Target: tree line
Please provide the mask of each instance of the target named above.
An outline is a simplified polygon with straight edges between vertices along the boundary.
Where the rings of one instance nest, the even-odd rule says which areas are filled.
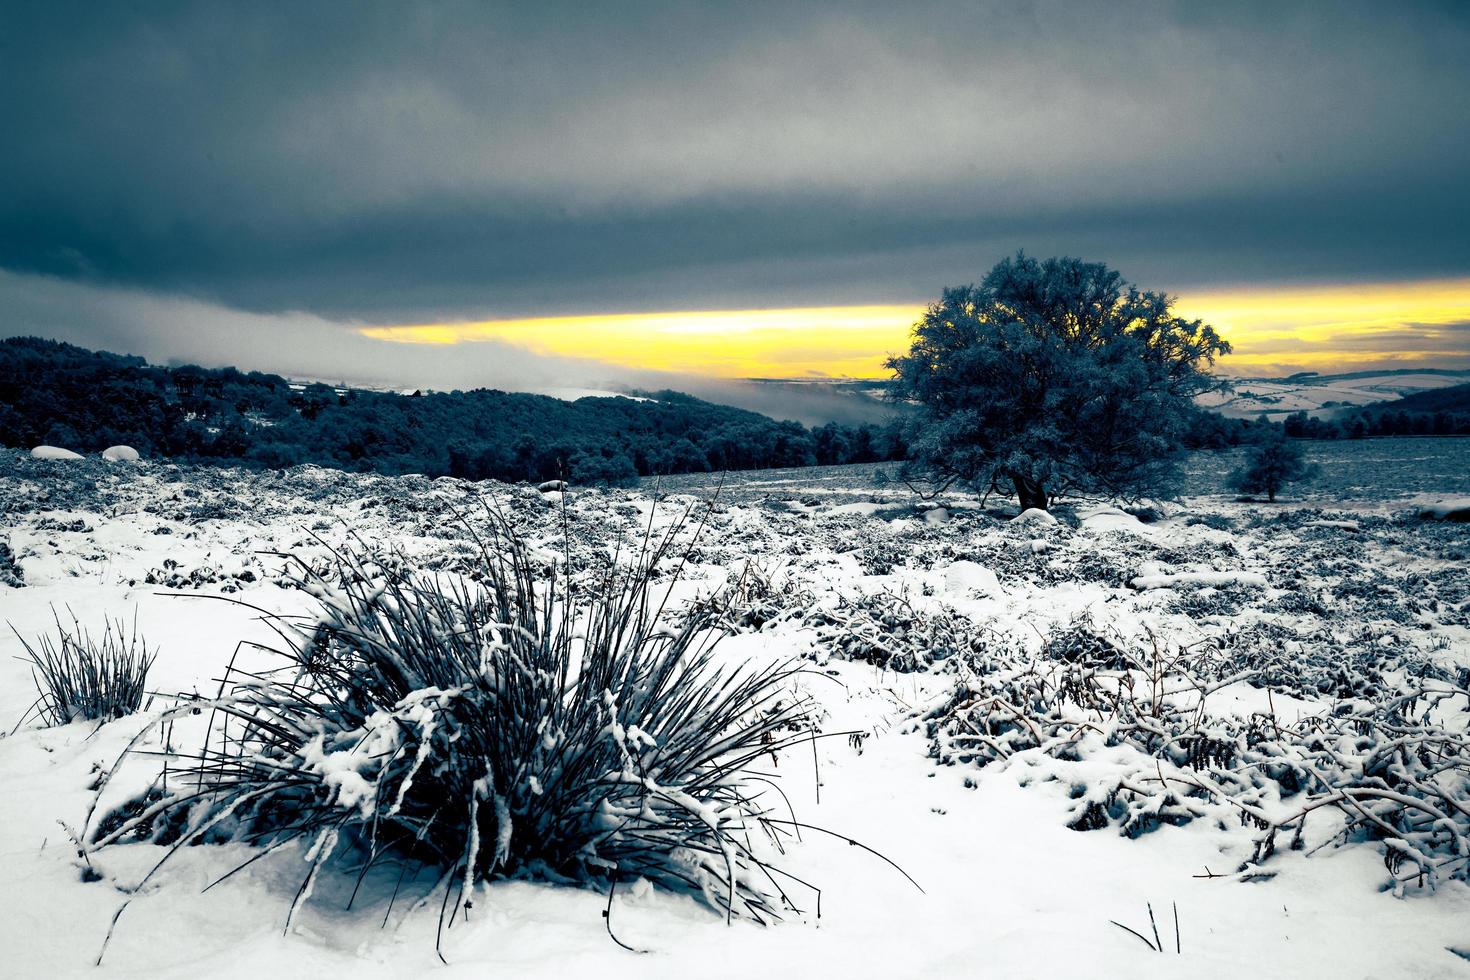
[[[562,401],[548,396],[487,390],[401,394],[291,382],[280,376],[231,368],[159,367],[137,357],[98,352],[55,341],[23,337],[0,340],[0,445],[23,448],[47,443],[87,453],[123,443],[151,456],[274,468],[309,463],[356,471],[518,481],[563,478],[574,482],[623,484],[647,475],[895,460],[908,452],[901,433],[892,427],[829,424],[812,428],[664,390],[645,401],[614,397]]]
[[[1409,436],[1416,435],[1459,436],[1470,435],[1470,411],[1456,411],[1442,410],[1428,411],[1389,407],[1376,407],[1333,418],[1317,418],[1300,411],[1286,417],[1282,424],[1286,434],[1294,438],[1323,440],[1352,439],[1386,436]],[[1470,392],[1470,386],[1456,386],[1465,388]]]

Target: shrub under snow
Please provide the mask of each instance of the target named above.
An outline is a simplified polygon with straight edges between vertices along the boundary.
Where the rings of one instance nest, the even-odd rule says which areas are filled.
[[[321,600],[321,620],[305,633],[278,622],[283,637],[302,637],[280,651],[281,669],[259,674],[232,673],[222,696],[201,706],[214,717],[189,782],[174,778],[102,818],[90,835],[93,849],[133,840],[185,843],[224,839],[252,842],[267,851],[299,842],[307,846],[308,871],[287,920],[311,892],[312,881],[333,858],[353,850],[368,863],[410,855],[441,869],[449,922],[478,880],[511,876],[611,887],[640,878],[696,895],[725,914],[769,921],[791,905],[760,855],[784,834],[766,807],[768,785],[750,770],[789,741],[809,737],[804,702],[791,695],[789,665],[726,671],[711,656],[715,635],[701,616],[667,628],[651,579],[674,535],[573,593],[537,575],[544,569],[498,515],[491,514],[473,576],[442,578],[419,575],[402,556],[365,551],[343,556],[327,575],[303,569],[298,584]]]
[[[1009,764],[1069,783],[1074,801],[1070,826],[1083,831],[1114,825],[1128,836],[1205,817],[1235,817],[1256,829],[1254,854],[1241,871],[1250,874],[1283,844],[1301,849],[1309,819],[1330,830],[1322,842],[1377,841],[1396,889],[1470,877],[1470,678],[1467,673],[1379,650],[1349,656],[1320,643],[1303,650],[1256,652],[1207,644],[1189,649],[1125,642],[1097,634],[1084,622],[1051,634],[1039,656],[1002,643],[958,660],[954,689],[923,715],[933,754],[941,763]],[[1244,716],[1208,710],[1210,694],[1249,682],[1284,698],[1307,693],[1303,681],[1316,674],[1315,693],[1337,698],[1321,701],[1321,710],[1290,719],[1268,709]]]

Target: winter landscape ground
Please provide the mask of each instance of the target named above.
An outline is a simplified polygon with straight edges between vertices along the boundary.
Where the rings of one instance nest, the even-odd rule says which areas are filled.
[[[1229,458],[1196,457],[1185,497],[1128,511],[1083,501],[1023,516],[960,492],[925,501],[866,466],[672,479],[635,490],[540,491],[526,486],[349,474],[310,467],[270,472],[0,455],[0,620],[0,719],[17,729],[0,741],[0,973],[10,976],[844,976],[1470,976],[1470,800],[1466,734],[1470,713],[1470,525],[1444,518],[1470,505],[1463,440],[1403,439],[1317,445],[1320,481],[1276,505],[1236,502],[1218,489]],[[347,859],[326,867],[287,929],[284,922],[309,868],[308,842],[282,848],[204,891],[254,853],[241,842],[183,848],[138,889],[166,846],[147,842],[78,850],[100,785],[115,805],[156,777],[167,756],[136,756],[120,779],[102,780],[132,738],[153,752],[200,736],[201,719],[156,724],[185,697],[213,697],[227,668],[270,655],[241,643],[275,644],[266,614],[315,616],[319,601],[293,583],[291,563],[324,564],[335,547],[390,542],[420,569],[451,579],[474,568],[478,501],[488,497],[532,547],[582,580],[690,510],[704,527],[660,567],[671,628],[699,610],[722,628],[714,654],[730,668],[796,659],[792,696],[810,698],[812,732],[757,765],[807,831],[783,839],[779,867],[821,893],[795,886],[781,923],[727,922],[697,898],[630,880],[614,893],[514,879],[481,886],[439,944],[438,874],[397,860],[362,870]],[[55,615],[98,632],[120,618],[157,650],[145,711],[117,721],[41,727],[23,642],[55,630]],[[124,901],[101,968],[92,966]]]

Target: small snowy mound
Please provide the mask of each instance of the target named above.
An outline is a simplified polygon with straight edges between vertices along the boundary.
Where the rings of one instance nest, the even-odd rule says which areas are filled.
[[[1148,528],[1135,516],[1114,507],[1102,507],[1082,514],[1082,529],[1094,534],[1110,531],[1139,535],[1148,535]]]
[[[1303,527],[1320,528],[1329,528],[1340,529],[1349,532],[1355,533],[1361,530],[1360,522],[1348,520],[1315,520],[1304,523]]]
[[[1000,595],[1002,591],[997,575],[988,568],[969,560],[960,560],[952,563],[943,572],[945,592],[950,595],[964,597],[979,595],[991,597]]]
[[[43,445],[32,448],[31,455],[35,459],[54,460],[79,460],[84,458],[81,454],[62,448]]]
[[[1185,586],[1213,587],[1232,586],[1266,587],[1267,582],[1263,575],[1253,572],[1238,571],[1234,572],[1186,572],[1145,574],[1134,578],[1131,583],[1132,587],[1139,590]]]
[[[1443,520],[1460,523],[1470,522],[1470,498],[1460,498],[1447,500],[1421,508],[1419,515],[1422,519]]]
[[[140,460],[140,454],[136,449],[125,445],[117,445],[107,448],[102,454],[103,459],[115,462],[136,462]]]
[[[950,522],[951,518],[950,511],[942,506],[928,510],[924,515],[925,522],[931,525],[945,524]]]
[[[869,501],[867,502],[859,502],[837,505],[826,509],[823,513],[827,516],[855,515],[867,517],[872,517],[877,515],[885,509],[885,505],[878,502]]]
[[[1038,508],[1030,508],[1022,511],[1011,523],[1020,524],[1055,525],[1058,519],[1048,511]]]

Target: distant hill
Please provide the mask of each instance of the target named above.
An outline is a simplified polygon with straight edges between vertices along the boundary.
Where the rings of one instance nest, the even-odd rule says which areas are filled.
[[[1230,418],[1257,418],[1263,415],[1272,421],[1282,421],[1289,415],[1304,411],[1311,415],[1327,418],[1345,414],[1361,406],[1393,401],[1405,396],[1470,383],[1470,372],[1439,369],[1410,369],[1322,375],[1304,373],[1286,378],[1233,378],[1231,390],[1201,399],[1201,404]]]
[[[1283,421],[1284,432],[1293,437],[1325,439],[1415,435],[1456,436],[1470,435],[1470,382],[1414,392],[1400,398],[1315,414],[1303,410],[1287,415]]]
[[[1417,392],[1393,401],[1376,403],[1365,407],[1364,411],[1369,412],[1405,411],[1412,413],[1434,413],[1439,412],[1470,413],[1470,382],[1439,389]]]
[[[578,482],[628,482],[641,475],[871,461],[901,457],[904,449],[897,436],[880,427],[828,424],[814,429],[666,390],[643,397],[583,397],[575,400],[486,389],[409,394],[294,382],[276,375],[192,366],[160,367],[135,357],[92,351],[56,341],[21,337],[0,340],[0,444],[26,449],[44,443],[89,453],[116,444],[131,445],[147,455],[270,467],[310,463],[352,470],[515,480],[565,478]]]
[[[1422,376],[1437,376],[1451,379],[1470,378],[1470,370],[1434,368],[1400,368],[1337,373],[1324,375],[1317,372],[1309,371],[1299,372],[1279,380],[1300,381],[1309,383],[1332,384],[1336,382],[1369,379],[1387,379]],[[1260,378],[1242,378],[1246,381],[1267,381],[1272,379]]]

